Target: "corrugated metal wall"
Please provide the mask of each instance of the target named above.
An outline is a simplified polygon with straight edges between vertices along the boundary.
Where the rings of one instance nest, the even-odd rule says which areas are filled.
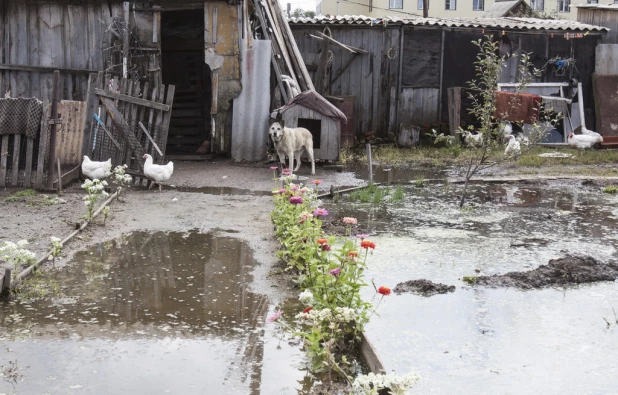
[[[240,48],[241,54],[241,81],[243,89],[239,95],[234,99],[233,110],[231,153],[234,160],[257,161],[266,158],[268,137],[268,124],[270,100],[270,68],[272,45],[270,40],[252,40],[252,48],[247,48],[247,40],[241,40]]]

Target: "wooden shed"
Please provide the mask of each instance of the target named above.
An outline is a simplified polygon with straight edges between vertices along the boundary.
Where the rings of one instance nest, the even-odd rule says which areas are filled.
[[[347,122],[345,115],[332,104],[314,91],[310,90],[299,94],[289,103],[276,111],[282,118],[286,127],[291,128],[302,127],[310,131],[313,137],[314,158],[317,160],[337,160],[339,157],[339,152],[341,145],[341,122]]]
[[[448,122],[448,88],[468,86],[468,82],[476,77],[474,65],[479,49],[472,42],[488,35],[509,40],[509,47],[513,55],[524,52],[531,53],[534,66],[545,70],[538,82],[568,82],[570,78],[576,78],[582,83],[586,113],[593,116],[592,78],[596,45],[607,32],[607,28],[565,20],[550,20],[515,17],[441,19],[437,18],[400,18],[396,17],[372,18],[360,15],[347,16],[318,16],[314,18],[292,18],[290,24],[297,43],[309,70],[317,70],[321,43],[315,36],[324,31],[329,32],[334,39],[349,46],[367,51],[369,55],[359,56],[334,46],[330,47],[333,52],[328,89],[322,94],[339,98],[354,97],[353,123],[356,135],[372,132],[381,138],[394,138],[404,126],[415,125],[430,130]],[[515,83],[518,74],[517,59],[514,55],[505,65],[501,78],[502,83]],[[576,66],[571,73],[556,72],[551,59],[573,59]]]
[[[618,4],[581,4],[579,5],[574,5],[577,9],[577,21],[583,23],[602,26],[608,28],[609,32],[602,38],[602,43],[607,44],[618,44]]]
[[[204,159],[206,154],[233,154],[232,141],[245,142],[239,160],[257,160],[265,158],[269,113],[292,100],[282,90],[282,78],[293,80],[302,92],[314,88],[277,0],[153,0],[0,0],[0,97],[36,98],[45,103],[71,101],[76,109],[83,109],[83,122],[75,117],[58,127],[58,142],[67,148],[65,131],[71,129],[71,150],[58,152],[58,158],[70,158],[72,165],[85,154],[92,154],[95,160],[105,160],[112,156],[113,165],[128,164],[138,171],[143,151],[150,153],[157,162],[167,159]],[[61,110],[58,117],[43,111],[41,132],[35,139],[0,135],[0,185],[23,186],[49,184],[48,174],[55,166],[50,165],[50,151],[55,152],[55,135],[52,131],[69,114],[82,112]],[[52,75],[59,71],[55,87]]]

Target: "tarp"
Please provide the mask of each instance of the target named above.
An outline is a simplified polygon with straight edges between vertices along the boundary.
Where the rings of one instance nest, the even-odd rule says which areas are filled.
[[[340,110],[315,91],[311,90],[300,93],[286,105],[275,111],[281,113],[297,105],[300,105],[320,113],[325,116],[347,123],[347,118]]]

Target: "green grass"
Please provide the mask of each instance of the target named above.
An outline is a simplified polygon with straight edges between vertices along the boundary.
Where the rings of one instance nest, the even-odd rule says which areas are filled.
[[[385,202],[389,202],[394,203],[403,200],[404,194],[403,187],[400,186],[393,190],[389,187],[380,187],[372,183],[365,188],[356,190],[347,195],[348,200],[352,202],[379,204]]]
[[[20,191],[14,193],[4,201],[11,203],[15,202],[29,200],[27,199],[33,197],[37,196],[37,192],[31,189],[28,189]]]
[[[584,165],[607,164],[618,163],[618,150],[608,150],[610,149],[580,151],[572,149],[562,149],[558,150],[549,148],[539,147],[535,147],[519,157],[516,163],[518,166],[535,167],[540,167],[556,165]],[[537,156],[543,153],[552,153],[554,152],[561,152],[573,155],[571,158],[546,158]]]
[[[609,194],[616,194],[618,191],[618,187],[611,185],[613,186],[608,186],[604,188],[603,192]]]
[[[425,186],[424,178],[420,177],[418,178],[417,178],[415,182],[415,186],[421,188]]]

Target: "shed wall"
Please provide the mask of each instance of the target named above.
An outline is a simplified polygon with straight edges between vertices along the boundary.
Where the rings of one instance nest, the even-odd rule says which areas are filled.
[[[339,153],[339,146],[340,128],[338,122],[317,112],[302,106],[297,105],[283,112],[282,117],[286,127],[292,128],[298,127],[298,118],[315,119],[321,120],[321,132],[320,149],[314,149],[314,158],[322,160],[334,160],[338,159]]]
[[[577,21],[579,22],[601,26],[609,28],[611,30],[602,38],[602,43],[614,44],[618,43],[618,10],[583,8],[577,8]]]

